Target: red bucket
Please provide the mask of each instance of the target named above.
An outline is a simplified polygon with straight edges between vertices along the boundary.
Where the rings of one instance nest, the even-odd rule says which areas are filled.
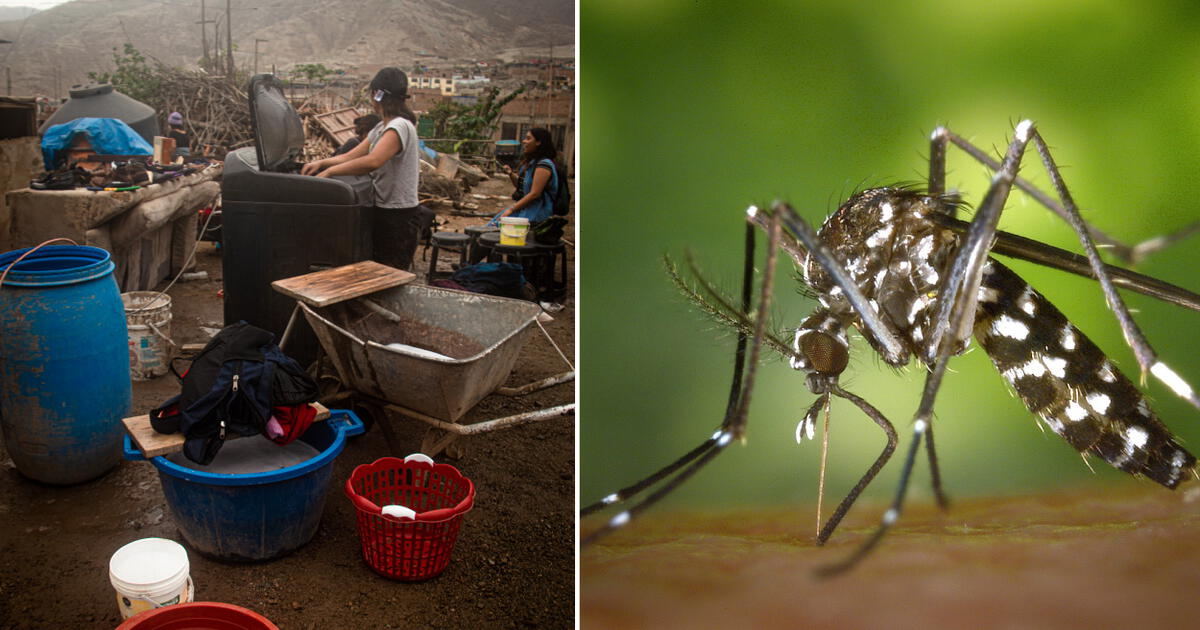
[[[250,610],[235,605],[213,602],[196,602],[172,605],[140,613],[124,621],[116,630],[279,630],[277,626],[264,617]]]
[[[386,457],[355,468],[345,485],[345,491],[357,510],[357,524],[364,560],[377,573],[391,579],[406,581],[424,580],[440,575],[448,565],[463,515],[472,508],[475,495],[473,484],[454,467],[446,464],[436,464],[424,454],[414,454],[403,459]],[[386,506],[389,514],[382,513]]]

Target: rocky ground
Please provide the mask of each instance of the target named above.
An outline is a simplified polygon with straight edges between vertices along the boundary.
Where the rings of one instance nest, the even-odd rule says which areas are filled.
[[[378,424],[364,435],[351,439],[335,463],[320,528],[310,543],[283,558],[252,564],[235,564],[209,559],[189,550],[196,600],[225,602],[251,608],[283,628],[566,628],[574,625],[574,419],[567,417],[461,439],[462,458],[437,457],[463,471],[477,486],[475,508],[466,515],[449,567],[441,576],[422,583],[397,583],[375,575],[361,559],[354,512],[341,487],[355,466],[389,455],[403,456],[419,450],[425,427],[404,419],[390,419],[391,445]],[[121,621],[108,575],[108,559],[120,546],[140,538],[158,536],[181,541],[154,467],[147,462],[125,462],[99,479],[69,487],[46,486],[24,479],[0,448],[0,628],[113,628]],[[172,286],[172,337],[179,343],[200,343],[208,338],[204,328],[219,328],[222,321],[220,250],[205,242],[198,249],[198,266],[209,278]],[[574,401],[574,382],[518,398],[489,395],[461,421],[469,423]],[[507,385],[518,385],[569,370],[547,338],[536,330],[527,339]],[[144,413],[179,389],[172,375],[134,384],[134,415]],[[544,327],[567,357],[574,357],[574,300],[570,298]],[[494,212],[511,187],[494,179],[473,191],[490,197],[473,199],[481,213]],[[452,230],[484,219],[452,215],[446,208],[438,210]],[[427,264],[419,251],[415,271],[422,282]],[[573,248],[568,248],[571,268],[574,264]],[[574,241],[573,226],[566,237]]]

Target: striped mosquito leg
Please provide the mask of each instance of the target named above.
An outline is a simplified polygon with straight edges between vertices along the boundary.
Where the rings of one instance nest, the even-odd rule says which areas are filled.
[[[928,194],[935,196],[942,195],[945,191],[946,157],[949,133],[945,127],[939,126],[931,133],[931,142],[929,160]]]
[[[1175,488],[1196,462],[1155,415],[1140,391],[1107,359],[1105,355],[1054,306],[1015,273],[995,260],[988,260],[982,284],[974,333],[998,370],[1031,412],[1039,416],[1043,423],[1084,455],[1095,455],[1121,470],[1150,478],[1169,488]]]
[[[1033,140],[1052,182],[1067,212],[1067,220],[1079,238],[1094,273],[1101,286],[1109,306],[1121,327],[1126,342],[1133,351],[1144,374],[1148,371],[1181,397],[1200,410],[1200,398],[1190,384],[1159,359],[1130,314],[1122,299],[1116,291],[1114,284],[1099,256],[1087,225],[1083,220],[1044,141],[1035,129]]]

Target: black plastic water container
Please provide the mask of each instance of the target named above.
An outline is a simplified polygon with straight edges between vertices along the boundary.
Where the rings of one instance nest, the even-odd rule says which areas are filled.
[[[151,144],[155,136],[159,135],[159,126],[155,110],[147,105],[115,90],[111,84],[87,84],[74,86],[69,90],[70,99],[39,128],[39,134],[44,133],[50,126],[66,123],[79,118],[91,117],[100,118],[115,118],[126,123]]]
[[[296,302],[272,289],[272,281],[368,259],[371,255],[370,226],[363,189],[347,178],[318,178],[298,174],[305,137],[301,120],[284,95],[282,83],[273,75],[263,74],[252,77],[248,89],[256,145],[231,151],[226,157],[222,183],[223,211],[222,216],[224,303],[224,317],[226,325],[243,320],[282,336]],[[314,359],[319,346],[303,317],[299,317],[284,351],[304,364]]]

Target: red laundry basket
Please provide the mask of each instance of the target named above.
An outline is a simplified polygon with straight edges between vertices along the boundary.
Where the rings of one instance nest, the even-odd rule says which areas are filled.
[[[454,467],[446,464],[435,464],[425,455],[415,454],[402,459],[387,457],[356,467],[345,485],[345,491],[357,510],[357,524],[364,560],[374,571],[387,578],[404,581],[420,581],[440,575],[448,565],[463,515],[472,508],[475,493],[473,484]],[[381,514],[382,506],[402,505],[415,513],[412,517]]]

